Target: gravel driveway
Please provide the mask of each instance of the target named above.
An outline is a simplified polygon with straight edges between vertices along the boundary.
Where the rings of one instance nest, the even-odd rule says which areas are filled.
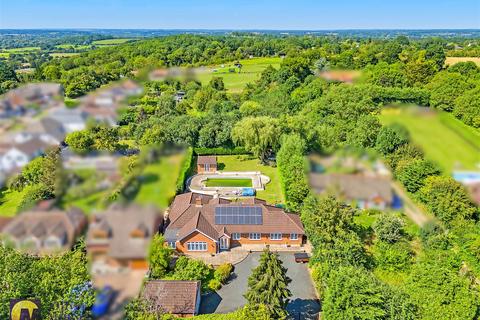
[[[251,273],[251,270],[259,264],[259,258],[261,253],[257,252],[251,254],[240,263],[236,265],[234,272],[228,284],[224,285],[219,291],[202,297],[200,313],[226,313],[231,312],[245,305],[246,301],[243,296],[247,289],[247,280]],[[320,305],[317,298],[313,283],[307,268],[306,264],[295,263],[293,253],[289,252],[280,252],[279,256],[282,261],[284,266],[288,269],[287,276],[293,280],[289,285],[292,295],[291,300],[287,308],[292,315],[294,319],[318,319],[311,315],[319,313]]]

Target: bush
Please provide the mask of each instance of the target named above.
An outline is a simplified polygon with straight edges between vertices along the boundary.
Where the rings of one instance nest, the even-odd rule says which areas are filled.
[[[443,228],[438,223],[434,221],[430,221],[423,226],[420,231],[420,237],[424,246],[430,249],[441,249],[445,250],[449,248],[451,244],[450,238]]]
[[[230,276],[230,275],[233,270],[233,265],[230,263],[224,263],[217,268],[214,273],[214,278],[224,285],[226,281],[227,281]]]
[[[383,270],[392,271],[400,271],[405,270],[410,267],[412,261],[413,253],[408,243],[403,241],[394,243],[393,244],[381,241],[380,241],[375,244],[374,249],[374,253],[375,261],[378,267]]]
[[[216,291],[220,289],[222,285],[219,280],[215,279],[211,279],[213,280],[210,280],[208,284],[208,288],[213,291]]]
[[[383,126],[378,133],[376,143],[376,147],[382,154],[386,155],[393,152],[401,146],[409,142],[409,133],[407,129],[402,125],[395,123],[388,126]]]
[[[425,179],[430,176],[437,175],[441,172],[431,161],[418,159],[417,160],[407,161],[403,161],[398,165],[397,170],[397,177],[400,182],[404,185],[407,190],[412,193],[416,193],[419,189],[423,187],[425,183]]]
[[[373,228],[379,240],[391,243],[395,242],[401,239],[403,235],[404,221],[398,217],[391,214],[383,214],[377,219],[373,225]]]
[[[183,192],[186,179],[191,172],[192,171],[193,157],[193,150],[190,146],[190,148],[188,148],[182,164],[181,168],[176,184],[176,192],[177,194]]]

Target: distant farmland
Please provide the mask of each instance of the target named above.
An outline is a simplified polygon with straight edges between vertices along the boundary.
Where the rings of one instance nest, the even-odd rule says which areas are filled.
[[[388,124],[396,122],[404,125],[409,131],[414,142],[422,147],[427,158],[433,161],[439,165],[445,173],[450,173],[454,170],[477,170],[480,163],[480,130],[467,126],[457,119],[452,115],[448,113],[439,113],[425,109],[420,112],[420,109],[404,107],[405,108],[385,109],[380,116],[380,119],[383,124]]]
[[[92,42],[93,45],[116,45],[125,43],[136,39],[130,38],[116,38],[114,39],[97,40]]]
[[[480,57],[447,57],[445,63],[447,65],[453,65],[460,62],[464,62],[471,61],[480,66]]]

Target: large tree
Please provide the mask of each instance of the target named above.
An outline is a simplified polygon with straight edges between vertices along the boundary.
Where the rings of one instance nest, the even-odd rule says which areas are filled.
[[[168,271],[172,255],[172,250],[166,246],[163,236],[156,234],[153,238],[150,244],[148,259],[149,259],[150,273],[150,277],[153,279],[160,279],[164,277]]]
[[[271,316],[275,319],[284,319],[288,316],[285,309],[291,295],[288,285],[291,280],[286,275],[287,269],[283,265],[277,254],[273,253],[266,249],[261,256],[259,266],[254,269],[248,280],[248,289],[245,296],[250,307],[265,306]]]
[[[277,151],[279,144],[282,130],[278,119],[263,116],[261,117],[247,117],[236,123],[232,131],[232,138],[235,143],[243,145],[247,151],[251,152],[262,161],[266,161],[267,157],[271,151]]]

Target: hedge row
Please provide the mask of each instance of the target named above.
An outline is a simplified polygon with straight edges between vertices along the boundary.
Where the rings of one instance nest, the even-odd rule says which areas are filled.
[[[244,147],[226,148],[221,147],[213,148],[208,148],[198,147],[194,149],[194,151],[196,155],[239,155],[246,154],[250,153],[246,151]]]
[[[179,175],[177,179],[176,186],[176,194],[180,193],[184,191],[185,181],[186,179],[190,174],[192,170],[193,166],[193,150],[190,146],[190,148],[188,148],[184,158],[183,161]]]
[[[374,101],[380,104],[384,105],[390,103],[408,103],[417,104],[423,106],[428,106],[429,104],[430,95],[428,91],[424,89],[418,88],[406,88],[388,87],[372,86],[369,87],[370,93]]]

